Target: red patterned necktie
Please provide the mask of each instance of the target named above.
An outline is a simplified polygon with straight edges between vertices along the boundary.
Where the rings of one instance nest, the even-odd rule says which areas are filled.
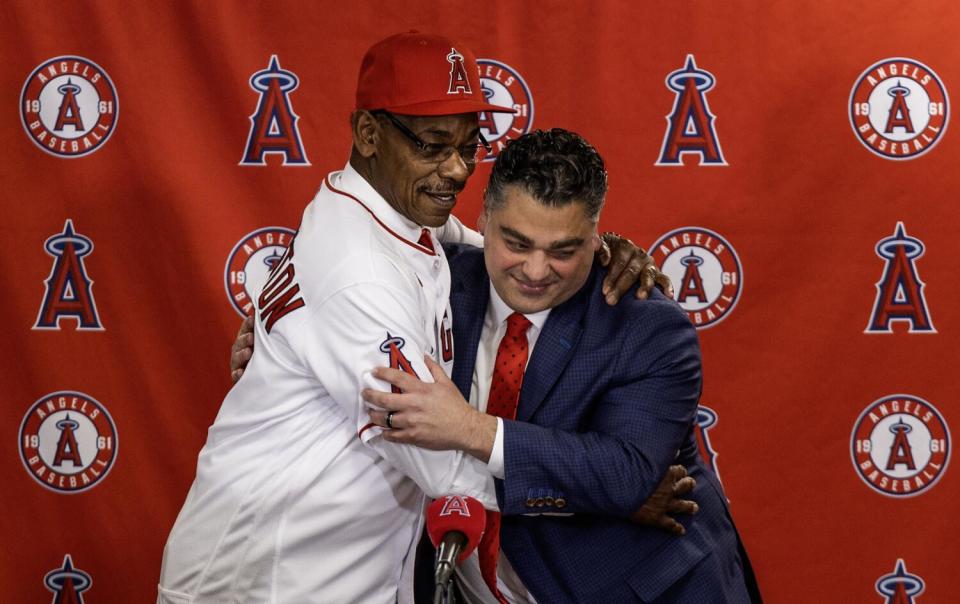
[[[495,416],[515,420],[524,372],[528,356],[528,344],[526,333],[532,323],[520,313],[513,312],[507,320],[507,330],[498,347],[486,412]],[[486,519],[486,528],[478,548],[479,562],[482,576],[490,589],[499,602],[506,604],[506,600],[497,588],[497,564],[500,547],[499,542],[500,514],[496,512],[488,512]]]

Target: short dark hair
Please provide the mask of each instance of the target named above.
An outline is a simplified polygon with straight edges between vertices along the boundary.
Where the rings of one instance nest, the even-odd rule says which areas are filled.
[[[504,190],[509,185],[519,186],[542,204],[557,207],[576,202],[584,202],[590,219],[597,220],[604,203],[607,186],[607,175],[603,160],[594,147],[578,134],[558,127],[547,131],[539,130],[524,135],[508,143],[496,159],[484,197],[484,209],[491,210],[500,207],[504,200]]]

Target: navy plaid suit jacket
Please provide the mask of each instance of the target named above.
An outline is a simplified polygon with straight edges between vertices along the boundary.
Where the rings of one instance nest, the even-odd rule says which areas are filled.
[[[498,502],[503,512],[500,545],[528,589],[541,604],[618,602],[737,603],[760,600],[719,482],[699,456],[693,428],[701,384],[701,364],[697,334],[681,308],[655,290],[648,301],[636,301],[630,293],[615,307],[607,306],[600,292],[604,272],[595,266],[583,288],[566,302],[553,309],[537,341],[522,385],[517,421],[504,420],[505,479],[496,481]],[[468,399],[490,286],[481,249],[452,246],[447,248],[452,273],[451,300],[454,318],[455,358],[453,380]],[[652,494],[670,463],[683,463],[698,484],[690,497],[699,504],[699,514],[682,520],[688,534],[676,538],[657,529],[633,524],[627,519]]]

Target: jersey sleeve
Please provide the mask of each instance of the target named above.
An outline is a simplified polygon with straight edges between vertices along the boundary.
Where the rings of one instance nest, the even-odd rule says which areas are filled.
[[[483,237],[480,233],[465,226],[461,221],[451,214],[446,223],[436,230],[437,239],[442,243],[447,244],[464,244],[476,247],[483,247]]]
[[[467,495],[476,498],[489,509],[497,510],[493,479],[485,464],[459,451],[432,451],[405,444],[391,443],[380,437],[382,429],[369,421],[368,404],[359,395],[364,388],[387,389],[390,385],[372,377],[372,369],[378,366],[389,366],[411,374],[422,380],[433,381],[423,358],[431,346],[424,334],[431,332],[433,319],[426,325],[418,301],[402,289],[375,282],[352,284],[334,294],[317,309],[306,323],[299,339],[304,362],[346,414],[357,434],[364,443],[398,470],[415,481],[428,496],[437,497],[449,494]]]

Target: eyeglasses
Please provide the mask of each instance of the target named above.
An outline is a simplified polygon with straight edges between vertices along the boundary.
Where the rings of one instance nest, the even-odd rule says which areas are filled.
[[[429,143],[424,141],[391,113],[383,110],[371,112],[376,115],[383,115],[405,136],[415,145],[417,155],[426,162],[441,163],[445,161],[456,151],[465,164],[472,165],[478,161],[479,150],[481,146],[489,153],[493,150],[488,142],[478,130],[479,142],[458,147],[443,143]]]

